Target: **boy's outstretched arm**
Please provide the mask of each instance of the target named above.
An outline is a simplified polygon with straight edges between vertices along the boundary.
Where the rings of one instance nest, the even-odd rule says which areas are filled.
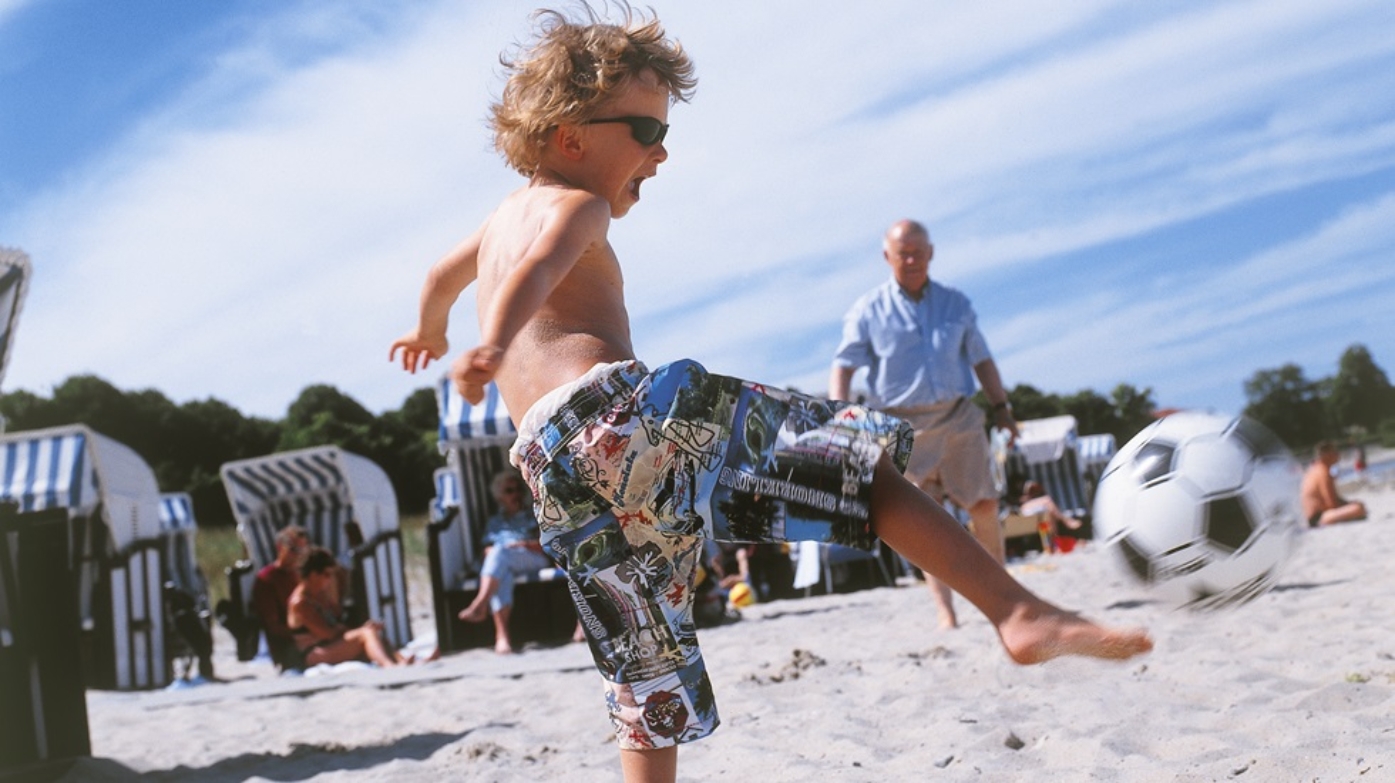
[[[426,367],[432,360],[439,359],[448,352],[447,328],[450,310],[462,291],[478,277],[478,255],[484,230],[483,226],[439,260],[429,271],[420,297],[419,318],[417,327],[392,343],[388,360],[393,361],[400,348],[403,369],[413,373]]]
[[[453,366],[452,375],[461,394],[473,405],[483,399],[484,387],[494,377],[509,345],[590,247],[605,242],[612,210],[604,199],[579,190],[561,197],[543,219],[536,235],[528,244],[522,256],[504,275],[480,309],[481,341],[479,345],[463,353]]]

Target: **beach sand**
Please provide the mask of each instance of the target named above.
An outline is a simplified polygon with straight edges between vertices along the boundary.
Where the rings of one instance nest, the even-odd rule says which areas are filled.
[[[680,750],[680,780],[840,781],[961,780],[1014,781],[1395,781],[1395,491],[1394,476],[1345,488],[1372,508],[1371,521],[1306,533],[1278,588],[1239,609],[1204,616],[1170,611],[1125,578],[1108,553],[1094,546],[1010,566],[1016,576],[1040,595],[1111,624],[1149,626],[1158,644],[1153,654],[1124,663],[1066,660],[1024,669],[1008,662],[985,620],[960,600],[962,629],[939,632],[926,589],[913,585],[754,606],[740,623],[700,633],[724,723],[712,737]],[[89,719],[94,759],[75,767],[65,779],[233,781],[612,781],[621,778],[595,672],[582,645],[530,649],[514,657],[473,650],[405,669],[353,671],[318,677],[277,678],[266,664],[235,662],[230,637],[219,635],[217,667],[228,683],[149,693],[89,692]],[[416,631],[430,630],[429,587],[416,583]]]

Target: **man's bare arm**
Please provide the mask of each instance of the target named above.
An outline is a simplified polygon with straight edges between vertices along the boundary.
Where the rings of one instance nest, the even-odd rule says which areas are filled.
[[[850,390],[851,380],[857,368],[840,365],[835,363],[830,374],[828,395],[831,400],[846,401],[850,399]]]

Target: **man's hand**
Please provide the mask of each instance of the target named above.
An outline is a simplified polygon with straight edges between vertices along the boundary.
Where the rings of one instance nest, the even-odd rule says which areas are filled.
[[[1014,417],[1010,406],[994,406],[994,413],[995,427],[1007,431],[1010,436],[1008,443],[1009,448],[1013,445],[1020,436],[1019,427]]]
[[[470,404],[477,404],[484,398],[484,386],[494,378],[504,354],[503,349],[492,345],[481,345],[463,353],[454,363],[451,374],[457,389]]]
[[[442,358],[447,352],[449,348],[447,339],[443,336],[434,339],[422,338],[419,334],[419,330],[413,330],[392,343],[389,354],[389,361],[394,361],[398,350],[402,352],[401,358],[403,369],[411,373],[424,369],[433,360]]]

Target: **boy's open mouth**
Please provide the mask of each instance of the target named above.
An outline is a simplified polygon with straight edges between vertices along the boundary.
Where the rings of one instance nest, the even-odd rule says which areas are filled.
[[[642,175],[641,177],[637,177],[630,182],[629,189],[630,195],[637,200],[640,198],[640,187],[645,178]]]

